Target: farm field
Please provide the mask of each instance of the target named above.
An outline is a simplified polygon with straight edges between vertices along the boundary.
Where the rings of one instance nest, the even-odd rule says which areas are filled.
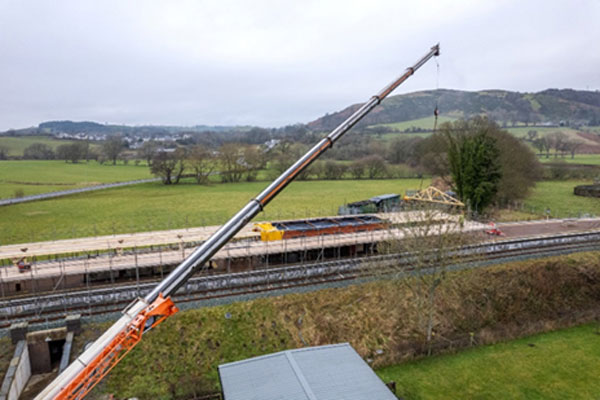
[[[17,137],[7,136],[0,136],[0,146],[8,148],[8,155],[12,157],[19,157],[23,156],[24,150],[29,146],[35,143],[39,143],[46,144],[54,150],[59,146],[65,144],[71,144],[75,141],[54,139],[47,136],[21,136]],[[96,144],[90,144],[92,148],[98,147]]]
[[[0,243],[5,244],[168,229],[222,224],[266,186],[267,182],[246,182],[231,184],[196,185],[191,179],[185,179],[182,184],[167,186],[157,182],[70,196],[62,198],[0,207]],[[272,220],[336,215],[339,205],[386,193],[403,193],[408,189],[413,190],[428,186],[429,180],[409,179],[387,180],[298,181],[292,184],[257,217],[261,220]],[[538,182],[521,209],[511,211],[497,220],[512,220],[515,214],[525,215],[529,218],[543,218],[549,208],[551,218],[563,218],[590,215],[600,215],[600,203],[598,199],[575,196],[572,189],[577,185],[591,183],[583,180]],[[121,166],[123,171],[135,170],[148,171],[145,167]],[[117,172],[120,167],[98,166],[107,169],[115,168]],[[112,179],[109,174],[103,179]]]
[[[556,159],[552,153],[548,159],[544,156],[540,157],[538,155],[538,160],[543,163],[549,163],[564,162],[570,164],[576,164],[595,165],[600,166],[600,154],[575,154],[575,157],[572,159],[570,155],[563,157],[557,157]]]
[[[403,131],[410,128],[414,127],[424,129],[432,130],[434,126],[434,122],[435,120],[434,116],[431,116],[413,120],[394,123],[384,124],[377,124],[370,127],[376,127],[381,126],[390,128],[394,129],[398,131]],[[457,119],[444,115],[440,115],[438,118],[438,125],[445,122],[451,122]]]
[[[592,324],[533,336],[509,342],[463,351],[457,354],[432,357],[417,361],[381,369],[377,372],[384,382],[395,381],[397,386],[397,395],[409,399],[476,398],[485,399],[595,399],[600,391],[600,382],[597,378],[598,362],[600,355],[600,340],[598,324]]]
[[[43,161],[22,160],[18,161],[0,161],[0,198],[8,198],[15,197],[15,191],[21,189],[25,196],[35,194],[106,183],[125,181],[148,178],[152,177],[148,167],[144,165],[124,165],[120,163],[114,166],[110,164],[102,165],[94,161],[73,164],[58,160]]]
[[[388,127],[396,130],[396,132],[382,134],[381,137],[385,141],[400,137],[405,138],[419,137],[425,138],[432,134],[429,132],[403,132],[407,129],[414,127],[422,129],[432,130],[434,125],[434,117],[432,116],[413,120],[395,123],[373,125],[369,127]],[[578,130],[568,127],[553,127],[516,125],[518,126],[502,128],[518,138],[527,138],[527,133],[532,130],[537,131],[538,137],[543,137],[558,132],[564,133],[568,138],[578,140],[588,145],[598,146],[598,142],[588,139],[582,137],[577,134]],[[438,126],[443,123],[455,121],[457,118],[445,115],[438,116]],[[586,127],[582,130],[600,134],[600,127]],[[533,144],[531,146],[534,151]]]
[[[397,138],[403,139],[416,138],[414,137],[422,138],[426,138],[428,137],[433,133],[429,132],[418,132],[412,133],[397,131],[399,132],[394,132],[382,134],[381,136],[381,140],[385,142],[393,140]]]
[[[198,186],[189,178],[182,184],[169,186],[156,182],[69,196],[62,198],[0,207],[0,243],[5,244],[101,235],[222,224],[254,196],[267,186],[267,182],[259,182]],[[337,207],[347,202],[360,200],[384,193],[403,193],[408,189],[417,189],[428,186],[429,181],[416,179],[382,180],[302,181],[291,183],[257,218],[262,220],[312,217],[337,214]]]
[[[520,126],[510,127],[510,126],[505,128],[508,132],[519,138],[523,138],[527,137],[527,133],[532,130],[537,131],[538,137],[543,137],[550,134],[557,132],[561,132],[571,138],[576,137],[577,130],[567,127],[555,127],[533,126]],[[582,140],[584,138],[579,138]]]
[[[567,181],[546,181],[538,182],[530,195],[525,201],[524,211],[539,215],[544,215],[547,208],[550,209],[551,217],[558,218],[576,217],[586,213],[592,215],[600,216],[600,199],[596,198],[578,196],[574,195],[573,190],[576,185],[590,184],[590,181],[580,180],[569,180]]]

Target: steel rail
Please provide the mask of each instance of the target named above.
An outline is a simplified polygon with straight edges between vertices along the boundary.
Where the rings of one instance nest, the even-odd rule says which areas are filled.
[[[248,295],[258,295],[271,292],[311,286],[316,287],[321,285],[347,281],[355,281],[361,278],[379,277],[386,278],[393,272],[402,273],[409,273],[415,270],[409,267],[403,269],[399,268],[405,263],[395,260],[382,260],[377,262],[379,267],[376,272],[372,269],[355,269],[351,267],[360,267],[360,263],[349,263],[341,265],[339,270],[317,275],[312,275],[278,281],[273,279],[265,279],[261,282],[255,282],[251,284],[228,290],[220,290],[204,289],[181,295],[176,295],[177,303],[184,303],[210,300]],[[585,251],[600,251],[600,244],[580,244],[576,245],[561,246],[550,249],[529,249],[523,252],[508,251],[498,255],[482,259],[463,260],[457,265],[461,265],[478,262],[484,266],[488,266],[510,261],[516,258],[526,257],[528,259],[539,258]],[[129,300],[123,300],[95,309],[83,317],[90,317],[114,313],[121,310],[122,305],[127,304]],[[26,319],[31,325],[47,326],[49,322],[64,320],[64,312],[47,314],[44,318]],[[72,307],[71,311],[88,310],[88,305]],[[11,324],[0,323],[0,331],[7,329]],[[16,319],[12,322],[18,322],[24,319]],[[362,259],[363,262],[374,261]]]
[[[184,293],[176,294],[177,302],[183,302],[224,297],[275,290],[283,286],[290,287],[311,285],[311,279],[324,280],[331,276],[336,277],[340,274],[356,273],[364,263],[375,264],[383,270],[388,263],[409,268],[417,256],[413,253],[409,252],[338,260],[316,263],[209,276],[195,277],[190,280]],[[139,285],[125,285],[115,288],[102,288],[89,292],[82,290],[68,294],[72,299],[66,303],[65,294],[54,294],[41,296],[41,302],[50,306],[42,319],[40,315],[32,318],[38,298],[30,298],[13,300],[10,305],[3,307],[5,322],[0,321],[0,329],[5,328],[11,323],[26,320],[35,323],[63,318],[65,307],[72,311],[88,310],[90,306],[96,309],[88,315],[93,315],[118,311],[115,307],[126,303],[133,293],[150,291],[155,283],[146,283]],[[465,246],[459,249],[448,249],[448,253],[457,263],[467,263],[471,261],[504,259],[528,255],[542,256],[567,251],[571,252],[583,251],[600,246],[600,231],[591,233],[560,235],[487,243]],[[103,295],[110,298],[106,301],[102,300]],[[425,259],[436,256],[426,254]],[[261,285],[270,287],[261,289]],[[204,292],[205,296],[197,295]]]

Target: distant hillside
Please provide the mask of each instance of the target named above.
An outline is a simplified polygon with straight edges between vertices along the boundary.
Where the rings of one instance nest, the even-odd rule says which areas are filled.
[[[443,89],[435,91],[424,91],[390,97],[381,105],[376,108],[358,125],[364,127],[372,125],[398,123],[431,117],[437,103],[442,116],[454,118],[469,117],[480,114],[485,114],[502,124],[521,123],[548,123],[557,125],[562,122],[571,125],[600,125],[600,92],[580,91],[569,89],[550,89],[536,93],[523,93],[500,90],[491,90],[475,92]],[[213,132],[222,135],[235,135],[242,136],[258,128],[250,126],[216,126],[198,125],[189,127],[179,126],[136,126],[105,124],[88,121],[77,122],[67,120],[43,122],[36,127],[0,132],[0,136],[55,135],[63,133],[70,135],[94,135],[101,136],[117,134],[142,137],[160,137],[181,133]],[[276,129],[268,129],[271,135],[285,135],[291,131],[306,131],[306,127],[314,131],[327,131],[333,129],[354,112],[361,105],[355,104],[344,109],[322,117],[305,125],[300,124]]]
[[[76,135],[116,135],[114,134],[156,137],[160,137],[172,134],[182,133],[217,132],[221,133],[234,132],[245,132],[251,130],[253,126],[219,126],[199,125],[187,127],[185,126],[169,126],[153,125],[131,126],[125,125],[103,124],[91,121],[75,121],[66,120],[62,121],[51,121],[39,123],[38,127],[34,127],[19,129],[12,129],[4,132],[0,132],[0,136],[44,136],[61,134]]]
[[[87,121],[77,122],[67,120],[65,121],[52,121],[40,123],[38,127],[40,133],[48,133],[53,134],[60,133],[75,134],[79,133],[88,134],[132,134],[154,136],[160,136],[171,133],[188,132],[205,132],[209,131],[216,132],[249,130],[249,127],[215,126],[199,125],[190,127],[176,126],[154,126],[150,125],[142,126],[115,125],[107,124],[101,124],[94,122]]]
[[[442,115],[457,117],[469,117],[479,114],[486,114],[500,123],[522,122],[527,123],[550,123],[557,124],[563,121],[570,124],[591,125],[600,125],[600,92],[550,89],[537,93],[524,93],[496,90],[473,92],[441,89],[436,91],[424,91],[390,97],[372,111],[360,124],[364,126],[402,122],[431,116],[437,104]],[[361,104],[355,104],[340,111],[329,114],[307,124],[311,130],[329,130],[334,128],[358,108]]]

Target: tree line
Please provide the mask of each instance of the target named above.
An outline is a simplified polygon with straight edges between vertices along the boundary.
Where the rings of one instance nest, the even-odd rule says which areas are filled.
[[[491,204],[502,204],[524,198],[540,174],[540,166],[534,153],[524,141],[516,138],[500,128],[495,122],[482,117],[442,124],[437,132],[426,138],[415,137],[407,138],[398,137],[387,141],[374,136],[372,132],[359,131],[345,137],[328,152],[299,175],[297,179],[366,179],[437,176],[474,210],[479,212]],[[277,140],[266,130],[252,130],[247,142],[227,141],[212,142],[204,135],[191,136],[186,143],[146,141],[133,153],[119,135],[110,137],[98,150],[92,150],[87,142],[75,142],[58,146],[55,150],[44,144],[33,144],[26,149],[24,157],[32,159],[60,158],[74,163],[80,160],[98,159],[115,164],[126,149],[130,157],[145,161],[154,175],[162,178],[164,185],[181,183],[183,177],[193,177],[199,185],[218,180],[230,183],[260,179],[273,179],[289,167],[322,135],[295,127],[282,131]],[[558,134],[540,138],[530,132],[527,139],[533,143],[543,138],[556,149],[563,149],[567,140]],[[231,139],[239,139],[241,135],[235,135]]]
[[[117,160],[126,148],[126,142],[124,142],[121,136],[117,135],[109,138],[103,142],[98,151],[91,147],[89,141],[76,141],[59,145],[54,149],[50,146],[44,143],[34,143],[25,148],[23,155],[23,159],[32,160],[63,160],[66,162],[77,163],[82,160],[88,161],[93,160],[100,162],[100,163],[109,162],[116,164]]]
[[[529,130],[527,134],[527,138],[535,147],[540,155],[545,155],[546,158],[550,158],[550,152],[554,149],[554,157],[556,158],[560,155],[570,154],[573,160],[577,150],[583,146],[583,141],[569,138],[567,135],[561,132],[555,132],[540,138],[536,130]]]

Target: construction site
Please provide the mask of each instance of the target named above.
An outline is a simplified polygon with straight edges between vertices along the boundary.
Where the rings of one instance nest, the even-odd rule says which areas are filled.
[[[418,69],[441,52],[437,44],[406,71],[363,104],[252,199],[223,225],[2,245],[0,249],[0,335],[10,338],[13,354],[0,390],[0,399],[34,398],[39,399],[81,399],[87,396],[147,334],[176,312],[294,293],[310,293],[326,288],[342,288],[373,281],[386,281],[401,276],[411,278],[437,274],[439,266],[456,271],[600,250],[600,218],[545,219],[499,223],[470,219],[471,211],[452,191],[431,186],[405,194],[383,193],[368,199],[339,205],[338,215],[302,219],[259,221],[256,216],[293,180]],[[383,382],[373,371],[372,359],[385,353],[380,348],[367,358],[348,342],[309,346],[300,333],[302,348],[284,350],[215,365],[221,392],[194,398],[231,400],[242,399],[396,399],[395,382]],[[84,346],[81,352],[74,350],[75,342],[89,324],[112,322],[112,326]],[[428,244],[448,237],[460,238],[442,250]],[[410,248],[407,243],[421,242],[427,249]],[[582,195],[594,195],[591,188],[583,188]],[[220,347],[220,337],[209,346]],[[295,324],[301,327],[304,313]]]

